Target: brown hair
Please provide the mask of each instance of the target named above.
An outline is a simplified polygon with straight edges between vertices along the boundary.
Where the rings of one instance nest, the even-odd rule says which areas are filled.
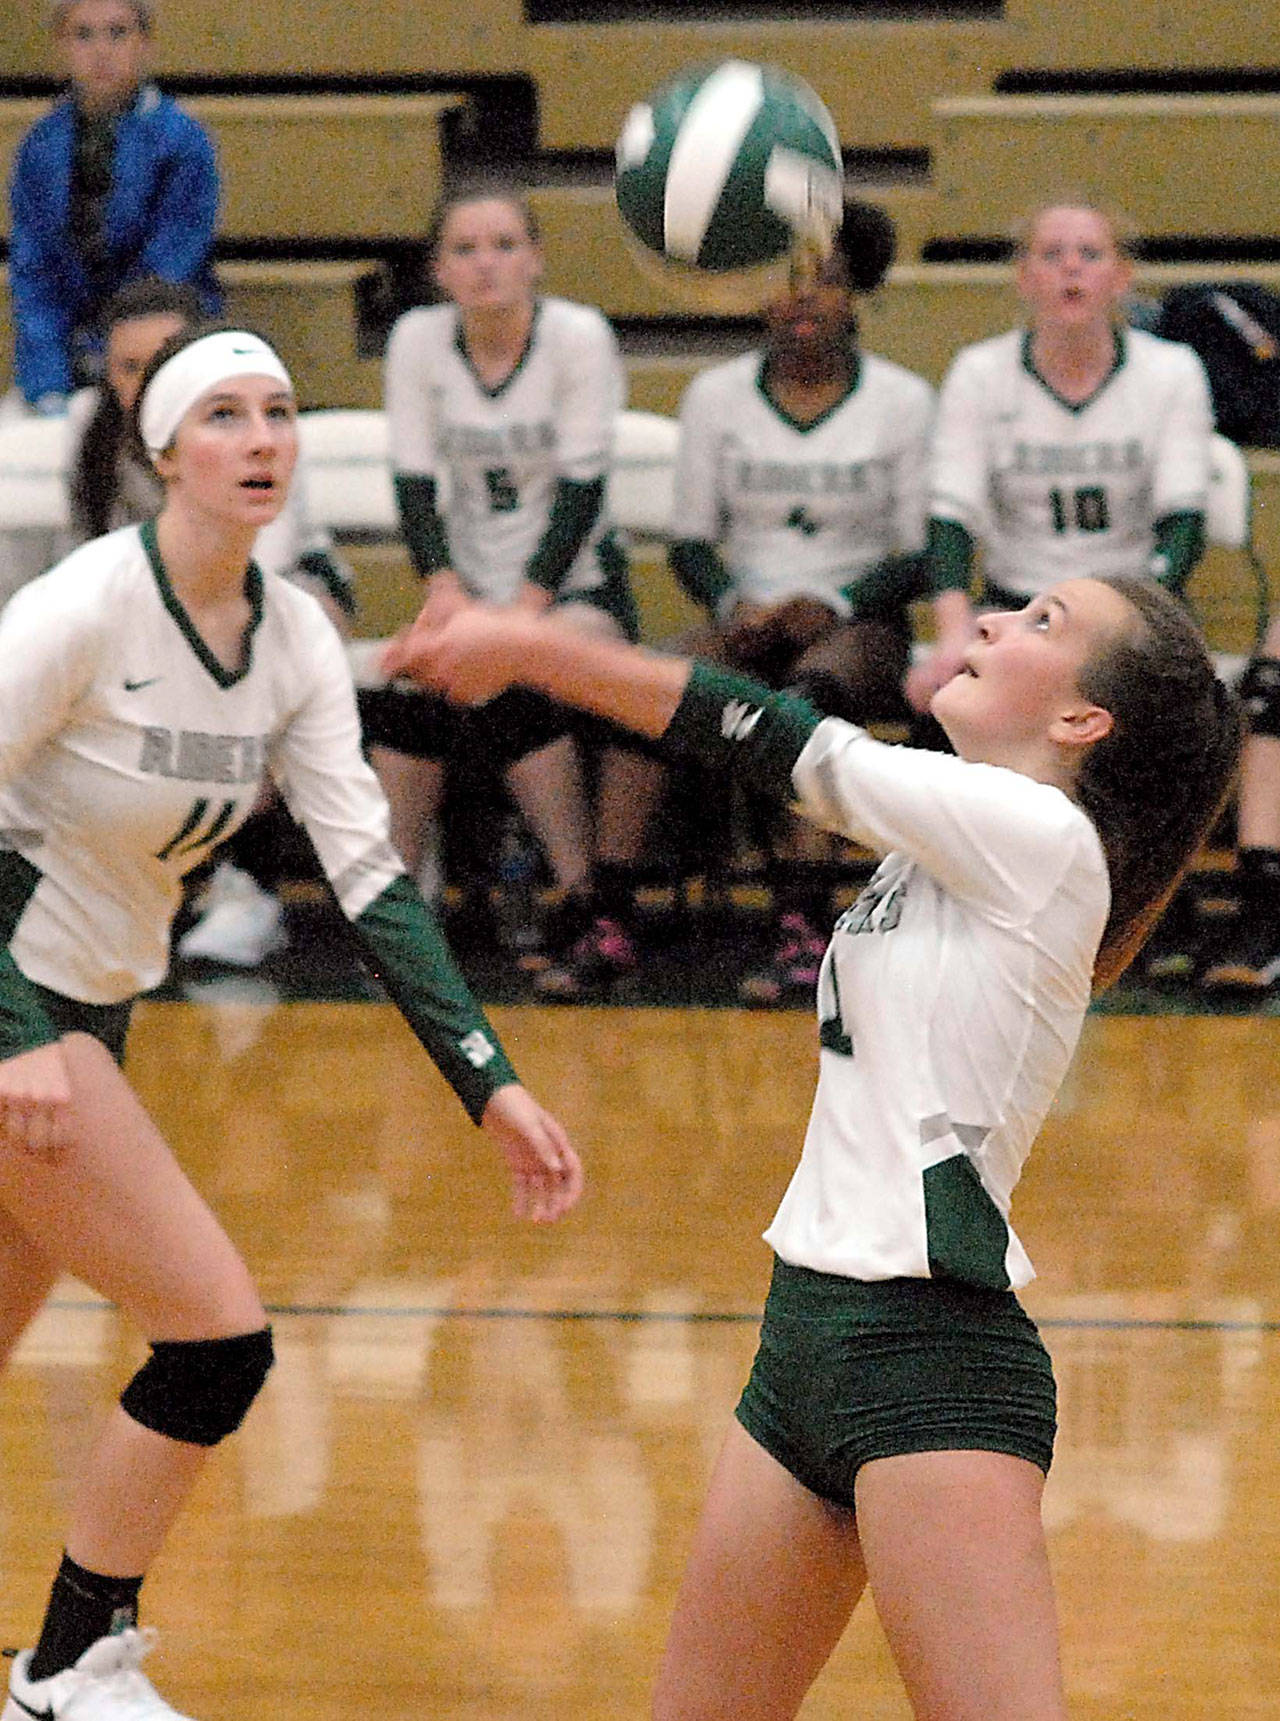
[[[1152,579],[1134,576],[1106,580],[1135,610],[1134,622],[1085,665],[1080,677],[1080,692],[1112,714],[1112,730],[1086,752],[1073,794],[1099,831],[1110,874],[1111,907],[1095,966],[1095,984],[1100,989],[1112,984],[1134,957],[1221,813],[1237,772],[1243,728],[1239,704],[1216,674],[1207,645],[1186,609]]]
[[[69,475],[70,508],[74,526],[93,538],[108,532],[119,484],[119,456],[126,448],[133,456],[146,459],[111,385],[104,379],[98,388],[96,405],[87,423]],[[104,306],[100,321],[107,335],[118,324],[157,315],[175,315],[189,326],[201,321],[204,313],[199,294],[193,286],[149,276],[140,278],[119,289]]]
[[[496,177],[471,176],[454,184],[438,201],[433,211],[425,237],[424,246],[428,271],[433,270],[444,226],[450,214],[459,207],[476,202],[495,201],[506,203],[519,213],[530,241],[535,245],[540,244],[541,232],[539,223],[526,195],[507,180]]]

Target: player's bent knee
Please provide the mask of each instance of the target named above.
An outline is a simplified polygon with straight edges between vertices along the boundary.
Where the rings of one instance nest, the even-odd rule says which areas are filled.
[[[127,1385],[119,1400],[125,1412],[142,1426],[182,1443],[213,1447],[238,1429],[262,1386],[275,1358],[270,1327],[253,1332],[224,1338],[184,1341],[158,1341],[152,1345],[150,1358]]]
[[[1280,739],[1280,658],[1261,655],[1250,660],[1240,683],[1239,694],[1251,733]]]

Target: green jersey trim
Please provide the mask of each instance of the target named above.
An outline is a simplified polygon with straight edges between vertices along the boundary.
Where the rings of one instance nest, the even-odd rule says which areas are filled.
[[[746,676],[696,659],[680,704],[662,739],[674,747],[687,750],[713,769],[738,773],[774,799],[788,803],[796,799],[791,771],[823,717],[805,700],[772,690]]]
[[[243,680],[251,668],[253,639],[263,615],[263,577],[255,562],[249,561],[245,577],[245,594],[250,606],[250,618],[242,637],[242,661],[240,669],[230,670],[213,654],[193,623],[172,587],[158,545],[156,522],[153,518],[140,527],[140,537],[163,603],[201,664],[220,687],[229,688]]]
[[[1082,413],[1098,399],[1125,364],[1127,357],[1127,349],[1121,330],[1113,330],[1113,362],[1095,390],[1085,399],[1079,402],[1072,402],[1060,395],[1036,368],[1032,355],[1033,332],[1029,329],[1024,332],[1021,350],[1021,361],[1024,368],[1037,384],[1061,407],[1074,415]]]
[[[1009,1227],[982,1183],[976,1168],[962,1152],[925,1169],[923,1177],[928,1258],[931,1274],[997,1290],[1009,1289],[1010,1281],[1005,1263],[1009,1240]]]
[[[519,1080],[489,1021],[473,997],[448,948],[443,933],[414,883],[400,874],[351,922],[365,947],[370,966],[472,1118],[478,1124],[489,1100],[498,1089]]]
[[[770,393],[766,379],[769,360],[768,353],[762,359],[756,376],[756,387],[769,410],[781,421],[801,435],[817,430],[844,406],[860,386],[863,375],[862,357],[854,348],[850,353],[851,368],[849,384],[839,398],[815,418],[807,420],[798,419],[785,410]]]
[[[58,1029],[41,1003],[38,989],[19,969],[7,947],[27,905],[41,882],[42,874],[32,863],[12,850],[0,851],[0,939],[5,947],[0,952],[0,1061],[45,1044],[55,1043],[60,1037]]]
[[[529,331],[521,352],[508,374],[498,383],[489,385],[479,374],[466,344],[465,330],[460,312],[455,315],[454,346],[477,388],[489,400],[499,399],[513,384],[525,366],[533,347],[541,315],[542,303],[540,299],[535,301]]]

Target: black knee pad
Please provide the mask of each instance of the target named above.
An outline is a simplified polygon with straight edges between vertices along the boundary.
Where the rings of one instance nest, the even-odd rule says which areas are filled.
[[[1280,659],[1258,655],[1250,661],[1241,680],[1238,691],[1251,733],[1280,739]]]
[[[161,1341],[151,1345],[152,1355],[126,1387],[119,1402],[130,1418],[155,1432],[180,1442],[212,1447],[238,1429],[263,1384],[274,1360],[270,1328],[225,1338],[191,1341]]]

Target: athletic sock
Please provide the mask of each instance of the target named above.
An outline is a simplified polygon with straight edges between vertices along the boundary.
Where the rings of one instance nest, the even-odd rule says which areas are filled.
[[[775,860],[770,864],[769,875],[776,919],[788,914],[802,914],[824,938],[830,932],[834,917],[833,896],[837,873],[832,863],[788,860]]]
[[[1280,927],[1280,849],[1260,846],[1249,846],[1240,848],[1238,859],[1239,886],[1242,912],[1249,918],[1264,918]]]
[[[42,1630],[27,1673],[32,1680],[44,1680],[74,1665],[82,1654],[100,1638],[136,1625],[138,1597],[143,1577],[114,1578],[90,1572],[65,1554],[54,1581]]]
[[[638,869],[630,863],[598,861],[594,867],[593,880],[593,901],[597,915],[612,918],[629,927],[634,918],[636,885],[638,881]]]

